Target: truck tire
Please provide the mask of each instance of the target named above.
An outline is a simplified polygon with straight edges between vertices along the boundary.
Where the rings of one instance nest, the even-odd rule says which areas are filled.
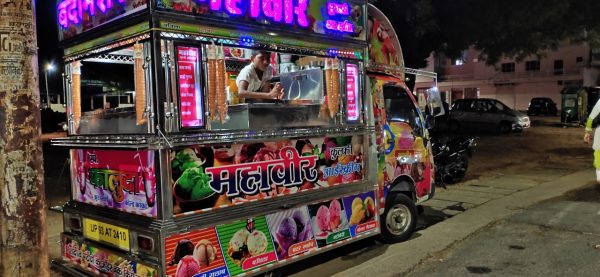
[[[416,207],[414,201],[404,194],[398,193],[391,193],[386,201],[386,208],[384,212],[380,217],[381,229],[380,239],[386,243],[395,243],[408,240],[412,235],[416,227],[418,216]]]

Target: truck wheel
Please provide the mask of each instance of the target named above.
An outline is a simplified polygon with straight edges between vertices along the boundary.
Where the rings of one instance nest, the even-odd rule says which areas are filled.
[[[390,194],[386,202],[386,209],[380,218],[381,226],[381,240],[387,243],[395,243],[408,240],[412,235],[416,227],[417,219],[417,210],[414,201],[405,195],[403,194],[396,193]]]

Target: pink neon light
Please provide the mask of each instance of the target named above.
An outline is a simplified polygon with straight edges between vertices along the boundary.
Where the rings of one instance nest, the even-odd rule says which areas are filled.
[[[327,20],[325,25],[327,29],[342,32],[353,33],[354,31],[354,24],[346,20],[346,21],[341,22],[333,20]]]
[[[328,15],[332,16],[339,15],[350,15],[350,8],[348,3],[339,4],[337,3],[329,2],[328,1],[327,6]]]
[[[95,15],[95,5],[94,0],[82,0],[81,4],[79,7],[79,18],[83,18],[83,13],[84,11],[88,11],[88,12],[91,16]]]
[[[302,26],[303,27],[308,27],[309,25],[309,21],[307,17],[308,1],[310,0],[298,0],[298,5],[295,7],[294,12],[296,14],[297,18],[298,25]]]
[[[260,15],[260,0],[250,0],[250,16],[253,18],[258,18]]]
[[[240,4],[241,0],[225,0],[225,5],[227,12],[228,12],[233,15],[240,15],[242,14],[242,10],[239,7],[239,2]]]
[[[214,11],[221,11],[222,7],[222,1],[220,0],[210,0],[210,9]]]
[[[289,24],[293,24],[294,20],[294,11],[293,0],[284,0],[284,19],[285,23]]]
[[[93,17],[96,13],[97,8],[101,13],[105,14],[113,7],[116,2],[120,4],[126,4],[127,0],[64,0],[57,5],[58,13],[58,20],[60,25],[64,28],[68,28],[70,24],[78,24],[82,22],[85,14],[88,14]]]
[[[263,0],[262,5],[263,14],[268,18],[272,18],[274,22],[281,22],[281,21],[283,17],[283,11],[282,0]]]

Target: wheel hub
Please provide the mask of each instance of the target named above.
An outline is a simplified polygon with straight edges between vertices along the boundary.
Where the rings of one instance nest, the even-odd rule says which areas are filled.
[[[406,206],[397,204],[392,207],[387,214],[386,219],[386,226],[389,232],[395,235],[399,235],[407,230],[412,220],[410,212]]]

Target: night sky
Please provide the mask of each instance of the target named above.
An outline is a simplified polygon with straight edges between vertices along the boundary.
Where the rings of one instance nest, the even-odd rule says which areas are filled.
[[[48,74],[48,85],[51,91],[62,92],[61,74],[63,70],[62,65],[62,49],[57,48],[58,38],[57,23],[56,0],[35,0],[36,8],[36,20],[38,43],[39,50],[38,55],[40,83],[40,92],[43,94],[45,90],[44,70],[45,66],[48,62],[53,62],[55,66],[55,71]]]

